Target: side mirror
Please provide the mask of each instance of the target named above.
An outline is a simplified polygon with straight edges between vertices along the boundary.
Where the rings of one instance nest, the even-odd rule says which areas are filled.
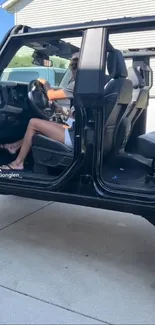
[[[34,51],[33,56],[32,54],[33,59],[32,63],[35,65],[40,66],[51,67],[53,66],[53,62],[49,59],[49,56],[42,52],[36,51]]]
[[[43,62],[43,66],[48,67],[52,67],[53,66],[53,62],[50,60],[44,59]]]

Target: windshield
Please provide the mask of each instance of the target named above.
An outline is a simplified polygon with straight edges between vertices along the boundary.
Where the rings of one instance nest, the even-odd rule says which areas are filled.
[[[0,81],[5,81],[24,82],[28,83],[32,80],[37,80],[35,79],[41,78],[45,79],[49,82],[51,86],[55,87],[59,87],[60,84],[64,76],[68,66],[69,60],[59,57],[49,57],[49,61],[41,61],[37,60],[35,55],[35,61],[34,58],[34,50],[27,46],[23,46],[15,55],[9,64],[0,77]]]
[[[32,80],[35,80],[39,78],[46,80],[50,83],[51,87],[56,88],[61,87],[66,88],[69,82],[72,78],[72,73],[70,69],[68,69],[71,57],[75,53],[79,50],[81,43],[81,36],[76,38],[76,40],[72,38],[53,40],[51,35],[47,35],[43,34],[28,38],[22,37],[16,40],[16,38],[13,38],[11,48],[13,48],[13,51],[9,50],[9,44],[6,48],[6,53],[9,52],[7,57],[4,50],[2,68],[0,72],[0,81],[10,82],[11,81],[19,83],[22,82],[28,83]],[[78,46],[73,44],[78,42]]]

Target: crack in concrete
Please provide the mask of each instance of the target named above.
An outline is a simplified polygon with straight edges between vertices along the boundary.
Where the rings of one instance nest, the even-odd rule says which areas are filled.
[[[9,290],[12,292],[28,297],[44,303],[47,304],[60,308],[67,311],[71,312],[75,314],[80,315],[87,318],[100,322],[101,324],[112,325],[113,325],[113,324],[103,320],[97,318],[80,312],[71,309],[58,304],[54,303],[48,301],[34,296],[14,289],[8,287],[0,284],[0,287],[4,289]]]
[[[56,202],[51,202],[42,207],[38,209],[33,211],[17,220],[16,220],[9,224],[1,228],[0,227],[0,231],[1,231],[9,227],[22,220],[34,214],[35,213],[36,213],[49,206],[55,203]]]

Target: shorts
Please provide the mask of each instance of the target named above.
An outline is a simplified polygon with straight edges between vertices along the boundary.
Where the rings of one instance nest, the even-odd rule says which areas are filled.
[[[68,129],[69,128],[65,128],[65,145],[66,145],[71,148],[73,148],[73,146],[70,136]]]
[[[67,123],[69,127],[72,127],[72,125],[75,120],[72,118],[67,118],[69,119],[65,122]]]

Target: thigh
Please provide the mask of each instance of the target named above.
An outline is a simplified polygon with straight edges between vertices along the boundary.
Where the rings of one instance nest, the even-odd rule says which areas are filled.
[[[33,123],[33,128],[37,131],[46,136],[54,140],[60,141],[60,142],[64,143],[65,133],[65,129],[60,125],[56,123],[44,120],[38,119],[34,119],[32,123]]]

